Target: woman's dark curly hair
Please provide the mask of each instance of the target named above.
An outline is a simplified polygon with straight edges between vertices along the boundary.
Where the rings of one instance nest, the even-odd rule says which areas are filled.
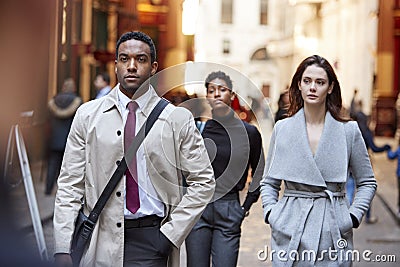
[[[208,75],[205,81],[205,87],[208,88],[209,83],[213,80],[218,78],[224,80],[226,83],[228,88],[231,90],[234,88],[232,88],[233,86],[232,81],[230,77],[225,73],[221,71],[215,71],[217,72],[213,72]]]

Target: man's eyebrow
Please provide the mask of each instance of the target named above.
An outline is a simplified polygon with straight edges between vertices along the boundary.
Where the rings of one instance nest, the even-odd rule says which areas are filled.
[[[139,52],[141,53],[134,53],[133,56],[136,57],[145,57],[149,58],[151,56],[149,55],[148,54],[144,52]],[[119,55],[120,56],[129,56],[129,53],[124,52],[120,52]]]
[[[150,57],[149,54],[148,54],[144,52],[140,53],[139,53],[134,56],[138,57],[141,56]]]

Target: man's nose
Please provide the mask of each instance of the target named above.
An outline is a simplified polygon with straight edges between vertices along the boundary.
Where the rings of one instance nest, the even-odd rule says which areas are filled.
[[[136,69],[136,62],[134,58],[131,58],[128,62],[128,69]]]

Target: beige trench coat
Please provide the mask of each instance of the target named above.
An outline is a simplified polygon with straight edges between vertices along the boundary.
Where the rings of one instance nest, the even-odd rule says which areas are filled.
[[[164,110],[143,143],[148,173],[159,197],[165,204],[167,216],[162,223],[161,231],[175,246],[169,261],[169,266],[179,266],[179,248],[211,198],[214,192],[215,184],[213,173],[204,145],[202,137],[196,129],[192,115],[187,109],[176,107],[170,104]],[[68,139],[59,179],[55,203],[54,221],[55,253],[69,253],[75,219],[81,206],[81,198],[84,202],[86,215],[93,208],[103,189],[117,166],[117,161],[124,157],[123,141],[124,121],[118,108],[118,84],[106,97],[83,104],[78,110],[72,125]],[[90,245],[81,262],[81,266],[123,266],[124,238],[124,197],[125,179],[121,181],[107,203],[94,230]],[[154,89],[150,88],[152,94],[148,103],[138,118],[140,123],[144,122],[159,99]],[[182,189],[182,180],[180,168],[189,172],[186,177],[189,186],[183,196]]]

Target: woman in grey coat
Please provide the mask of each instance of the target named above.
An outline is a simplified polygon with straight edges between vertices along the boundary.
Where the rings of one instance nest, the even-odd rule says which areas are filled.
[[[271,139],[263,180],[261,184],[261,193],[265,222],[270,224],[272,232],[270,257],[274,266],[351,266],[352,258],[358,256],[353,250],[352,228],[358,227],[364,214],[368,209],[375,193],[377,185],[364,142],[356,122],[351,121],[342,114],[342,102],[340,85],[335,73],[328,61],[317,55],[307,58],[299,65],[293,77],[289,91],[290,105],[287,118],[276,123]],[[345,186],[350,167],[354,175],[357,191],[351,207],[345,196]],[[282,179],[284,183],[283,197],[278,200]]]

